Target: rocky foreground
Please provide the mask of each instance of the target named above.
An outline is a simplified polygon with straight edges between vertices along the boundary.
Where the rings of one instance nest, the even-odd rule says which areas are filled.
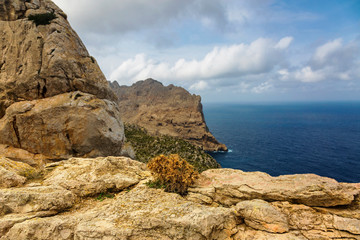
[[[48,165],[40,172],[26,164],[17,162],[4,158],[0,159],[0,240],[27,239],[175,239],[309,239],[315,240],[324,239],[360,239],[360,184],[339,183],[332,179],[321,177],[312,174],[272,177],[262,172],[247,172],[229,169],[214,169],[203,172],[186,197],[173,193],[168,193],[160,189],[150,188],[144,184],[152,177],[145,164],[123,157],[101,157],[93,159],[85,158],[73,158]]]

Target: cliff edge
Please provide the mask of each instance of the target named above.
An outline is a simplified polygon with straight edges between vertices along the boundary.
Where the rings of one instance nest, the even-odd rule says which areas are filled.
[[[184,89],[173,85],[165,86],[161,83],[152,79],[148,79],[143,81],[139,81],[131,86],[120,86],[116,81],[110,84],[118,99],[119,106],[123,121],[131,124],[135,124],[145,128],[150,134],[157,135],[167,135],[182,138],[199,147],[207,151],[226,151],[227,149],[225,145],[218,142],[210,132],[206,124],[202,110],[201,97],[190,93]]]

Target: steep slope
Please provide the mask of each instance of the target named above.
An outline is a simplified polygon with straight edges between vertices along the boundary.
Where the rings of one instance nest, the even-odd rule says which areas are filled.
[[[209,131],[204,119],[202,108],[201,100],[200,96],[192,95],[183,88],[170,85],[166,87],[156,80],[150,79],[136,83],[131,86],[121,86],[116,82],[111,83],[111,87],[117,95],[121,114],[124,122],[138,125],[145,128],[151,134],[156,135],[160,134],[183,138],[191,143],[208,151],[226,151],[227,149],[225,145],[218,142],[215,138]]]
[[[72,156],[80,156],[119,155],[124,137],[122,124],[117,106],[113,101],[116,99],[94,58],[90,56],[82,42],[66,20],[66,14],[49,0],[0,0],[0,132],[0,154],[21,160],[44,159],[63,159]],[[49,17],[48,22],[37,23],[36,19]],[[93,128],[89,126],[96,126],[100,129]]]

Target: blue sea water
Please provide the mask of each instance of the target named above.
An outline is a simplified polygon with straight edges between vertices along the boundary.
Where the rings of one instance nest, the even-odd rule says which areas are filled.
[[[302,103],[280,104],[204,104],[204,114],[209,128],[215,137],[229,148],[229,153],[210,153],[224,168],[233,168],[245,171],[262,171],[274,176],[287,174],[312,173],[336,179],[341,182],[360,182],[360,102],[346,102],[341,103]]]

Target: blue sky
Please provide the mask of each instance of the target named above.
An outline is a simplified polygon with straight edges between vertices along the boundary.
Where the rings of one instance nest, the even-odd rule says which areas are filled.
[[[117,80],[119,84],[126,85],[151,77],[164,83],[181,86],[193,93],[201,95],[204,102],[316,101],[360,100],[360,0],[299,0],[295,1],[259,0],[121,0],[76,0],[54,0],[66,12],[70,23],[80,36],[90,52],[97,60],[108,80]]]

